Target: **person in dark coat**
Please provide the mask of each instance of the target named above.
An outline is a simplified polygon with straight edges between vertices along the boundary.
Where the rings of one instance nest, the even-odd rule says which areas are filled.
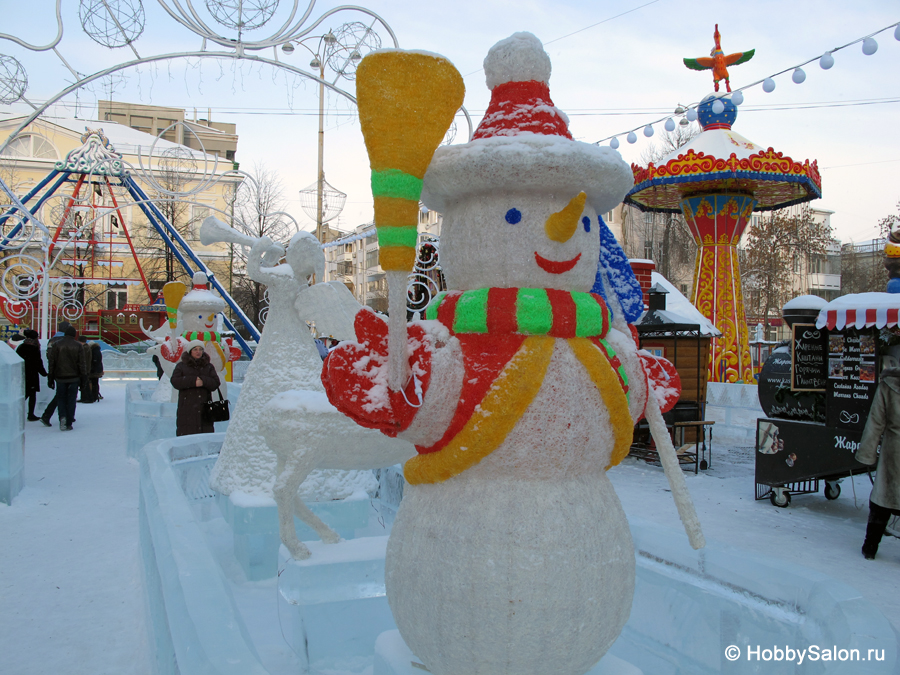
[[[197,340],[189,342],[180,361],[176,366],[170,380],[172,385],[179,393],[176,420],[176,436],[214,432],[214,423],[206,419],[205,412],[207,402],[211,400],[211,393],[219,388],[220,380],[208,356],[204,351],[204,343]]]
[[[56,383],[57,393],[56,399],[58,407],[60,430],[67,431],[73,429],[72,424],[74,420],[77,396],[79,387],[88,375],[88,364],[83,345],[77,339],[77,330],[73,327],[69,326],[65,331],[63,338],[52,346],[48,352],[48,377],[52,377]]]
[[[40,420],[45,427],[52,427],[50,420],[57,409],[58,403],[58,390],[41,415]],[[63,321],[58,324],[58,331],[48,340],[47,350],[48,362],[49,364],[49,355],[55,344],[62,340],[65,336],[65,332],[70,326],[69,322]],[[52,391],[54,388],[54,381],[48,374],[48,385]]]
[[[91,342],[91,354],[89,375],[88,393],[90,400],[97,402],[103,398],[100,394],[99,379],[103,377],[104,373],[102,350],[99,342]]]
[[[874,559],[887,525],[892,515],[900,515],[900,368],[889,368],[882,371],[879,385],[876,391],[860,444],[855,456],[856,460],[865,465],[877,464],[876,479],[870,496],[868,524],[861,554],[867,559]],[[880,452],[876,451],[880,443]]]
[[[92,403],[96,400],[91,395],[90,383],[89,378],[83,381],[80,388],[80,400],[77,402],[86,403]],[[92,358],[91,347],[88,343],[85,335],[79,335],[78,340],[83,346],[85,353],[85,357],[87,361],[90,373],[90,367]]]
[[[28,401],[28,421],[37,421],[41,418],[35,415],[36,396],[40,389],[40,376],[47,377],[47,372],[44,367],[41,353],[41,349],[37,331],[29,329],[24,331],[25,338],[15,352],[25,361],[25,394]]]

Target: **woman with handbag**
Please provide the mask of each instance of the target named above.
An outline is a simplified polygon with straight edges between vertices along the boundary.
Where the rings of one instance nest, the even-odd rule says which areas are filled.
[[[204,351],[204,343],[196,339],[186,345],[184,352],[171,377],[171,384],[179,393],[176,420],[176,436],[214,432],[214,423],[207,413],[208,404],[211,400],[211,393],[219,388],[220,380],[208,356]]]

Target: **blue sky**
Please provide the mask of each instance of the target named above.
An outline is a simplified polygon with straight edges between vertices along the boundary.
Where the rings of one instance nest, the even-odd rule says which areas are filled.
[[[551,94],[557,106],[569,114],[574,137],[589,143],[658,120],[681,103],[696,102],[712,90],[711,76],[686,69],[680,59],[709,54],[714,23],[719,23],[725,53],[756,48],[753,60],[731,69],[732,87],[741,87],[899,21],[900,7],[893,1],[796,0],[791,2],[702,0],[627,0],[583,2],[568,0],[459,0],[454,3],[400,0],[374,0],[365,4],[391,24],[403,48],[424,49],[446,55],[466,78],[466,105],[478,123],[489,99],[480,64],[491,45],[518,30],[532,31],[544,42],[552,61]],[[823,178],[823,198],[814,204],[836,212],[831,221],[842,241],[872,238],[879,218],[897,212],[900,184],[894,177],[900,164],[900,134],[896,122],[900,97],[900,46],[891,29],[876,36],[880,49],[872,56],[864,56],[857,44],[835,54],[835,67],[825,72],[814,62],[805,67],[806,83],[793,85],[789,73],[776,77],[777,89],[768,95],[758,86],[748,90],[735,130],[764,147],[771,147],[795,159],[817,159]],[[244,170],[260,163],[280,174],[290,210],[307,230],[314,225],[299,209],[298,191],[316,181],[317,86],[267,66],[231,60],[195,60],[163,63],[132,69],[112,83],[114,100],[199,109],[198,116],[238,124],[238,157]],[[329,182],[350,195],[338,225],[347,230],[372,218],[367,158],[351,105],[331,94],[326,99],[325,171]],[[109,50],[93,42],[81,31],[77,2],[66,2],[63,11],[65,34],[57,50],[79,72],[91,73],[135,57],[128,48]],[[38,103],[51,98],[71,82],[72,76],[52,51],[36,53],[0,39],[0,53],[17,57],[29,73],[28,99]],[[200,38],[170,19],[156,2],[145,0],[146,28],[134,46],[142,56],[200,49]],[[35,44],[47,44],[57,34],[53,0],[34,0],[7,6],[1,31]],[[109,81],[78,94],[78,116],[93,117],[97,99],[108,97]],[[282,0],[271,23],[249,34],[249,40],[265,37],[293,5]],[[619,147],[626,161],[638,161],[648,142],[640,133],[638,143]],[[279,53],[281,59],[306,69],[310,57],[299,48],[290,56]],[[349,13],[326,18],[322,28],[335,28],[360,16]],[[74,115],[75,95],[49,114]],[[29,111],[22,103],[0,107],[0,117]],[[338,3],[318,3],[311,13],[313,20]],[[203,0],[195,4],[199,14],[208,16]]]

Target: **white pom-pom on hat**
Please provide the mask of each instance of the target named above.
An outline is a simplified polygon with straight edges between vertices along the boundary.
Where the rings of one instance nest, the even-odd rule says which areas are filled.
[[[192,284],[194,288],[207,288],[208,281],[208,277],[204,272],[198,271],[193,274],[192,279]]]
[[[551,73],[551,62],[539,39],[530,32],[518,32],[495,44],[489,51],[483,62],[488,90],[493,90],[496,86],[509,82],[538,81],[548,85]]]

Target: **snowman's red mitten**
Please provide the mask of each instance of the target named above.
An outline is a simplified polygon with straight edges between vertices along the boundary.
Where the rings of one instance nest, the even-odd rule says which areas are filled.
[[[363,307],[356,314],[354,324],[357,342],[344,341],[331,351],[323,364],[322,381],[329,401],[343,413],[362,426],[377,429],[392,438],[411,424],[429,384],[431,369],[432,348],[423,328],[415,323],[409,324],[407,330],[411,377],[402,391],[391,391],[388,386],[388,324],[368,307]]]
[[[662,411],[667,412],[673,408],[679,399],[682,388],[680,377],[674,366],[667,359],[656,356],[645,350],[638,351],[640,357],[643,370],[647,378],[648,387],[652,388]]]
[[[226,356],[226,361],[231,362],[239,360],[242,354],[240,346],[235,344],[233,338],[225,338],[222,342],[223,351]]]

